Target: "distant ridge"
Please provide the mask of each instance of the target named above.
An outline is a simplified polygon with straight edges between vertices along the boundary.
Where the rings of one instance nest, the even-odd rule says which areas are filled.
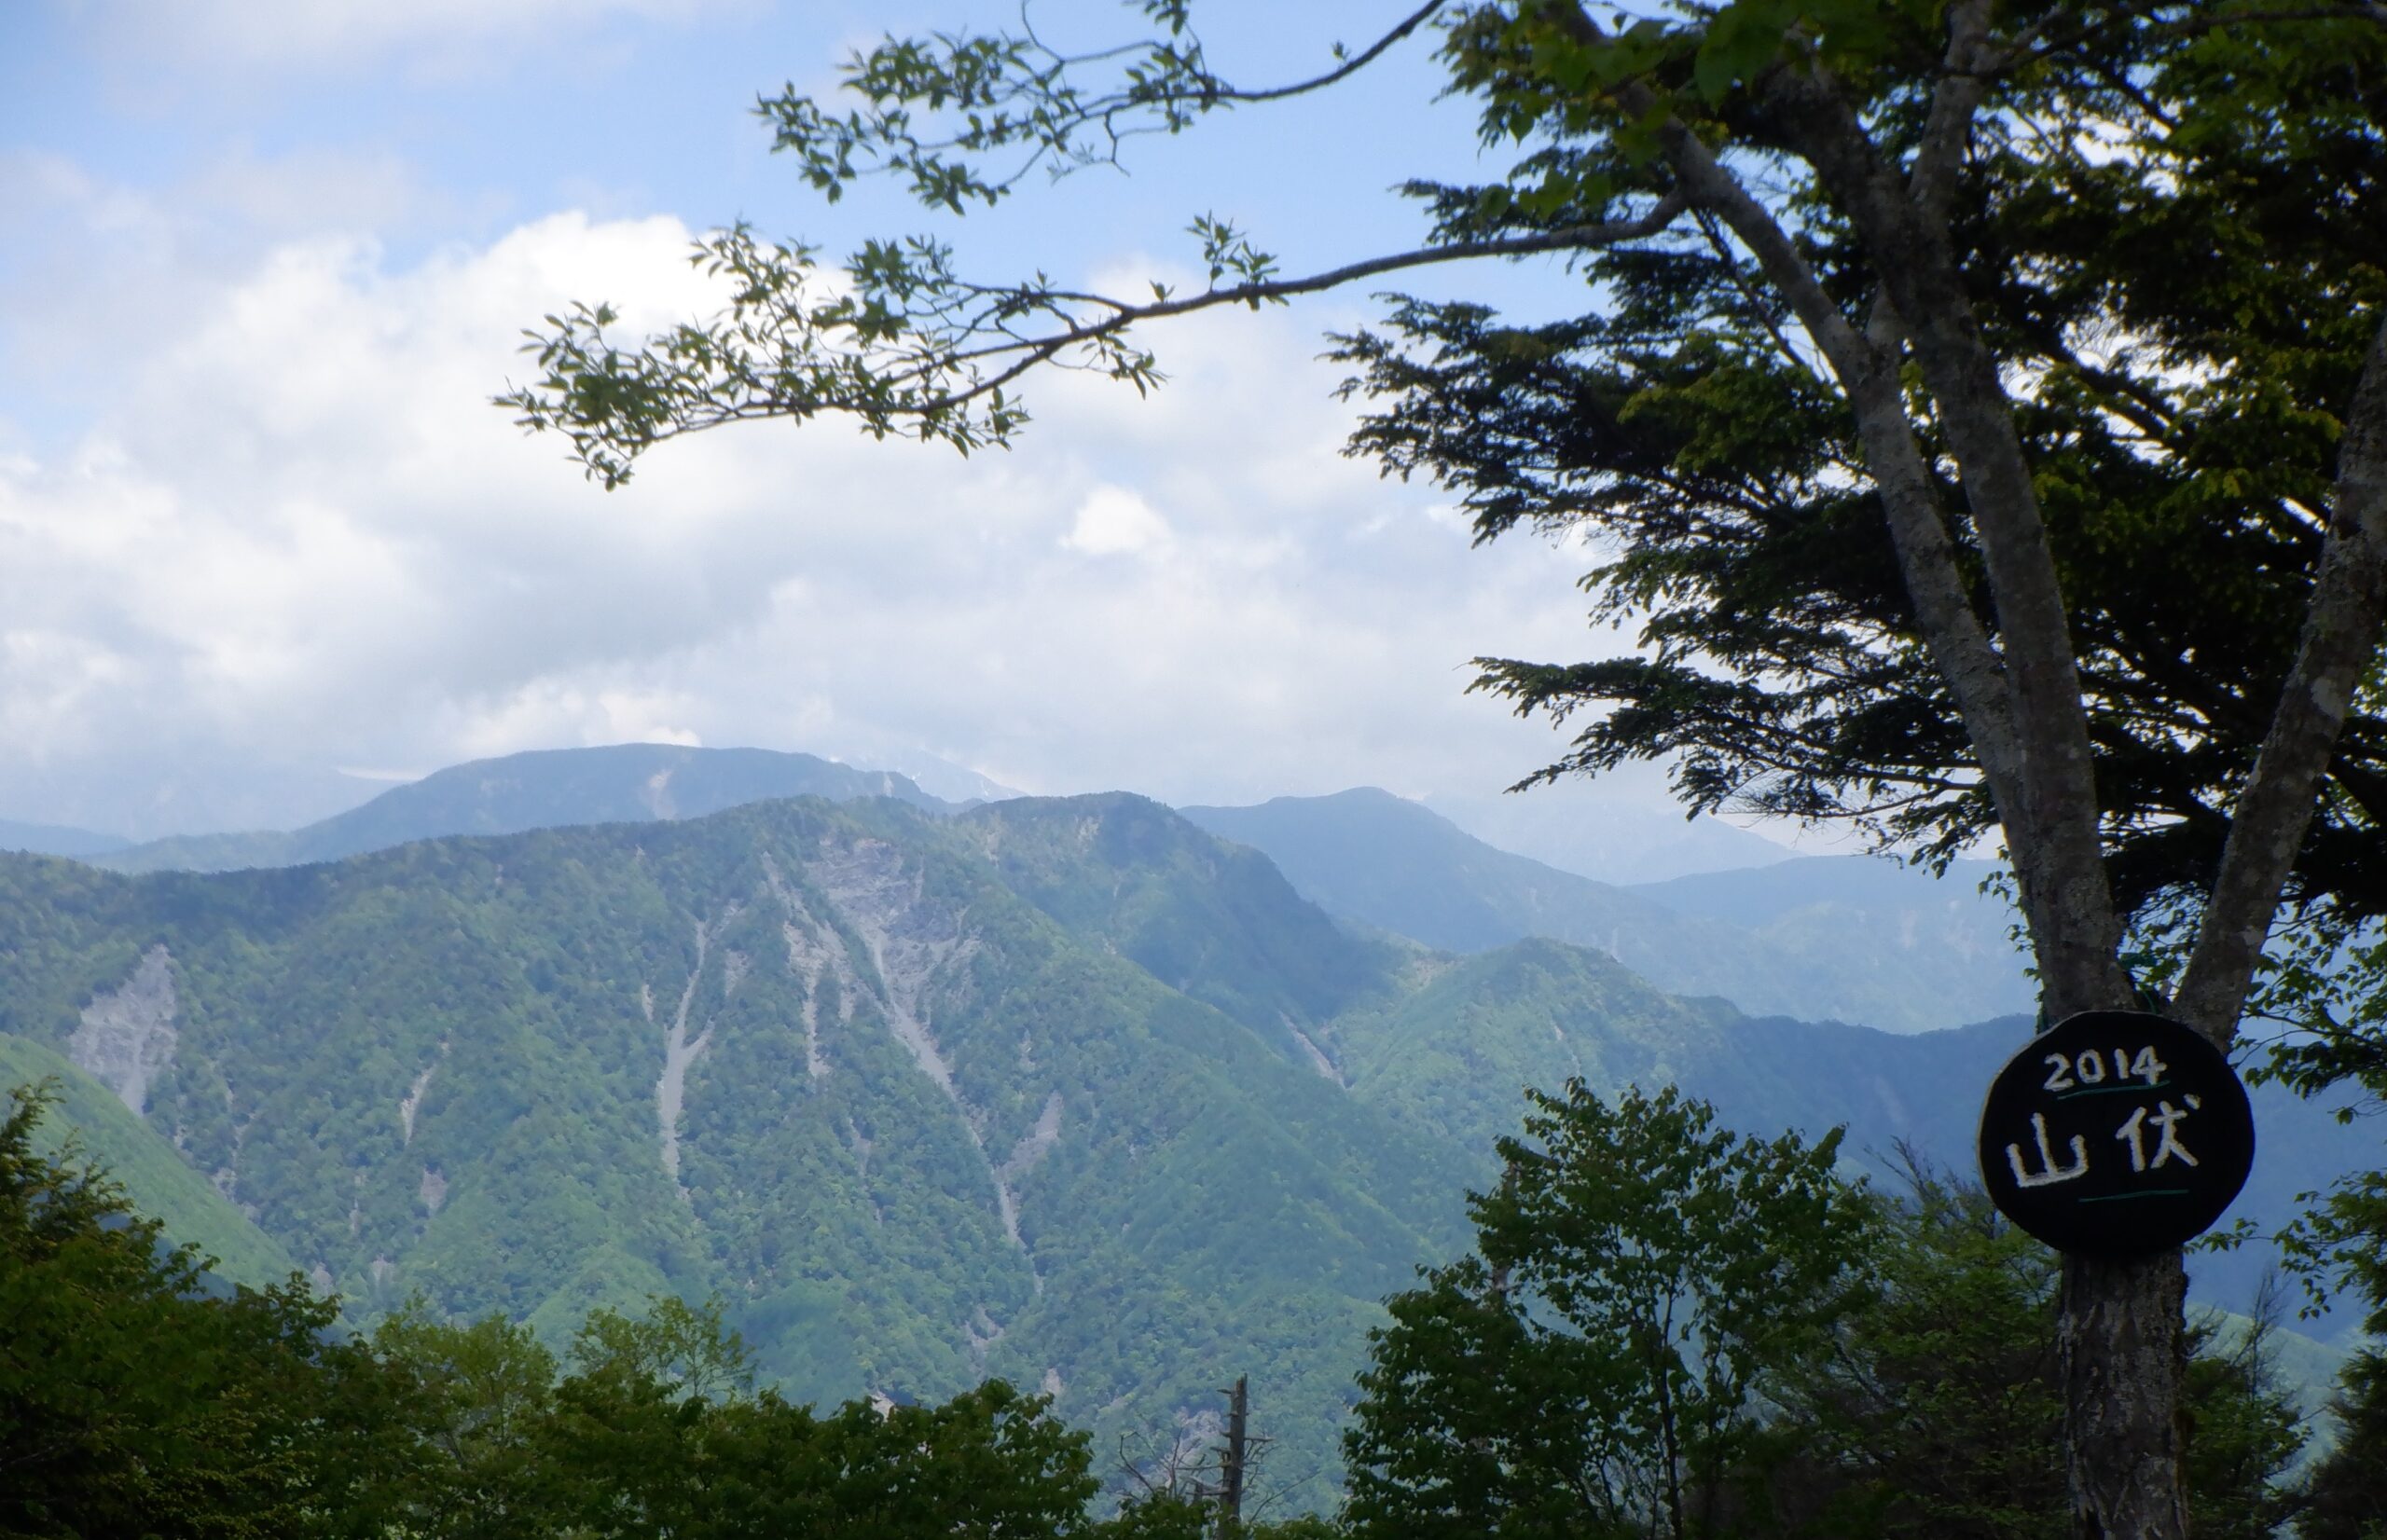
[[[128,849],[132,843],[122,837],[77,828],[0,819],[0,849],[78,859]]]
[[[1574,778],[1523,793],[1491,795],[1447,793],[1426,796],[1424,804],[1491,846],[1581,876],[1625,886],[1689,873],[1747,870],[1790,858],[1794,852],[1762,836],[1707,815],[1686,819],[1679,809],[1618,800],[1604,787]]]
[[[2029,1007],[2020,959],[2006,939],[2007,909],[1971,887],[1861,858],[1793,859],[1762,868],[1625,888],[1563,871],[1479,840],[1427,806],[1370,787],[1322,797],[1285,797],[1254,806],[1183,808],[1194,826],[1266,855],[1300,896],[1346,922],[1452,952],[1477,953],[1538,936],[1599,949],[1670,993],[1725,997],[1752,1014],[1858,1022],[1896,1031],[1929,1030]],[[111,848],[104,835],[25,845],[120,873],[228,871],[309,865],[449,835],[493,835],[575,826],[683,820],[756,803],[807,795],[843,803],[882,796],[942,817],[962,811],[901,773],[859,769],[814,755],[755,749],[632,744],[531,751],[448,767],[300,830],[186,836]],[[1291,1002],[1228,1004],[1228,991],[1201,997],[1260,1029]],[[1013,835],[1035,845],[1033,806],[1069,806],[1021,798]],[[1154,831],[1158,805],[1125,798],[1149,811],[1115,826]]]
[[[1949,881],[1862,856],[1791,859],[1778,864],[1630,887],[1595,881],[1494,846],[1470,835],[1428,806],[1371,787],[1318,797],[1284,797],[1249,807],[1187,806],[1180,812],[1203,830],[1264,852],[1303,897],[1346,919],[1453,952],[1479,953],[1537,936],[1599,949],[1665,991],[1724,997],[1749,1013],[1849,1022],[1901,1032],[1939,1029],[2031,1008],[2021,958],[2006,936],[2011,912],[1977,890],[1980,871]]]
[[[501,834],[586,824],[672,820],[700,817],[753,802],[808,795],[837,801],[886,796],[937,814],[950,809],[902,774],[862,770],[807,754],[745,748],[697,748],[655,743],[537,750],[453,766],[383,793],[360,806],[295,831],[181,836],[82,856],[92,864],[127,873],[167,870],[212,872],[295,865],[349,857],[421,840],[461,834]]]
[[[1860,856],[1795,856],[1757,868],[1693,874],[1629,886],[1628,890],[1679,911],[1756,928],[1777,923],[1803,909],[1825,903],[1870,913],[1913,903],[1921,894],[1953,906],[1979,906],[2009,921],[2016,916],[2003,901],[1981,894],[1980,884],[1997,869],[1992,861],[1956,859],[1939,878],[1893,859]]]

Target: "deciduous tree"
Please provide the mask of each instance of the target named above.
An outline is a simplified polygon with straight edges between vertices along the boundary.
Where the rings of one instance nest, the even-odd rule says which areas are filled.
[[[2387,910],[2377,841],[2387,793],[2387,729],[2358,691],[2376,662],[2387,568],[2387,11],[2373,0],[1688,0],[1654,16],[1561,0],[1425,4],[1308,78],[1259,88],[1226,79],[1190,30],[1190,0],[1146,0],[1150,44],[1073,60],[1022,34],[890,40],[849,62],[848,112],[789,91],[761,103],[778,144],[824,193],[886,172],[937,207],[997,202],[1029,171],[1113,159],[1126,133],[1187,129],[1207,112],[1331,87],[1414,34],[1439,26],[1454,87],[1479,102],[1486,144],[1518,146],[1512,172],[1484,186],[1417,186],[1432,219],[1425,244],[1292,277],[1232,224],[1197,220],[1208,286],[1128,297],[970,277],[939,241],[873,241],[829,284],[812,250],[724,230],[697,253],[728,291],[723,313],[625,349],[601,303],[552,316],[534,342],[542,378],[504,398],[531,428],[564,432],[592,475],[614,485],[659,440],[740,420],[852,413],[871,433],[1000,445],[1025,423],[1014,383],[1040,364],[1084,366],[1144,388],[1158,378],[1139,327],[1194,309],[1272,301],[1430,265],[1562,252],[1593,280],[1583,319],[1509,327],[1481,307],[1397,303],[1391,337],[1345,339],[1359,392],[1380,404],[1356,447],[1450,481],[1475,509],[1479,533],[1587,526],[1605,538],[1594,602],[1642,627],[1642,659],[1563,668],[1488,659],[1483,682],[1530,710],[1600,712],[1554,772],[1671,757],[1688,800],[1855,818],[1940,855],[1994,832],[2011,865],[2050,1017],[2146,999],[2123,956],[2134,919],[2186,928],[2167,1008],[2228,1045],[2282,900],[2341,907],[2353,924]],[[2177,1536],[2186,1529],[2178,1414],[2187,1360],[2179,1258],[2066,1262],[2060,1341],[2071,1501],[2081,1535]]]
[[[1820,1349],[1840,1314],[1856,1304],[1871,1205],[1833,1176],[1838,1139],[1758,1141],[1716,1128],[1712,1109],[1674,1091],[1622,1093],[1612,1106],[1576,1081],[1561,1098],[1533,1093],[1523,1139],[1503,1140],[1504,1179],[1471,1203],[1479,1250],[1389,1302],[1393,1324],[1378,1332],[1347,1443],[1351,1524],[1362,1536],[1686,1538],[1718,1533],[1765,1431],[1757,1388],[1771,1369]]]
[[[194,1250],[166,1245],[157,1223],[133,1213],[117,1185],[73,1156],[53,1160],[35,1151],[33,1132],[53,1099],[47,1085],[14,1089],[0,1118],[0,1533],[21,1536],[212,1538],[333,1536],[371,1533],[375,1496],[404,1472],[404,1446],[386,1437],[403,1390],[367,1350],[334,1337],[335,1304],[316,1299],[299,1277],[263,1291],[226,1286]]]
[[[1816,1352],[1773,1366],[1763,1389],[1773,1414],[1771,1442],[1750,1473],[1765,1501],[1752,1506],[1782,1533],[1907,1540],[2055,1540],[2066,1532],[2060,1385],[2053,1328],[2060,1274],[2057,1257],[2002,1219],[1980,1189],[1911,1163],[1905,1189],[1875,1195],[1881,1217],[1870,1231],[1861,1297]],[[2273,1381],[2266,1320],[2231,1326],[2210,1316],[2194,1325],[2186,1400],[2190,1511],[2196,1534],[2258,1540],[2274,1533],[2296,1501],[2285,1474],[2303,1445],[2302,1420]]]
[[[451,1540],[494,1540],[536,1530],[540,1516],[540,1438],[553,1412],[557,1360],[526,1327],[494,1316],[466,1326],[438,1322],[418,1299],[377,1327],[370,1344],[405,1386],[403,1417],[384,1437],[411,1446],[408,1478],[392,1484],[383,1496],[391,1524],[401,1531]]]

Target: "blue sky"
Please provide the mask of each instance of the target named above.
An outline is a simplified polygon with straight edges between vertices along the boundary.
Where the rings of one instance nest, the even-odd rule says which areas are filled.
[[[300,821],[438,764],[520,749],[647,737],[807,749],[880,763],[930,753],[1034,791],[1129,787],[1174,801],[1238,801],[1373,782],[1411,795],[1483,796],[1541,762],[1557,740],[1461,692],[1474,653],[1565,657],[1620,644],[1584,630],[1580,553],[1523,542],[1478,552],[1431,488],[1387,483],[1337,453],[1350,422],[1318,338],[1374,313],[1366,294],[1178,324],[1151,337],[1174,380],[1152,401],[1079,378],[1037,382],[1028,440],[1000,456],[868,443],[839,423],[708,435],[657,453],[630,489],[607,496],[483,403],[506,381],[519,328],[571,298],[608,298],[657,323],[704,308],[681,255],[692,235],[736,216],[841,253],[867,233],[938,232],[988,277],[1041,267],[1089,283],[1187,276],[1192,214],[1232,216],[1298,270],[1414,242],[1417,223],[1390,183],[1478,170],[1468,105],[1437,102],[1430,48],[1414,43],[1353,88],[1135,146],[1128,175],[1089,172],[956,224],[876,187],[829,208],[771,158],[752,102],[784,83],[829,92],[843,54],[888,31],[1005,23],[1013,7],[751,0],[19,0],[0,26],[0,730],[19,750],[0,771],[0,815],[137,832]],[[1392,6],[1221,4],[1196,7],[1217,62],[1255,79],[1305,73],[1400,14]],[[1548,265],[1428,280],[1533,311],[1576,303],[1577,285]],[[1131,34],[1129,7],[1049,0],[1034,13],[1054,36],[1096,45]],[[1599,799],[1653,811],[1656,781],[1644,776]]]

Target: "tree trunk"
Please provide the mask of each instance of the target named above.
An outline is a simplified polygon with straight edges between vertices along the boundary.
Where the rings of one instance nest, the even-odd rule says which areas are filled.
[[[2059,1377],[2065,1405],[2064,1447],[2073,1502],[2072,1531],[2081,1540],[2184,1540],[2187,1533],[2181,1464],[2186,1438],[2182,1408],[2187,1354],[2184,1313],[2186,1274],[2179,1250],[2150,1258],[2112,1262],[2069,1255],[2064,1258],[2058,1327]]]
[[[1871,135],[1834,77],[1812,60],[1773,69],[1757,90],[1787,145],[1809,163],[1864,243],[1881,288],[1874,328],[1860,329],[1826,290],[1788,230],[1647,81],[1632,76],[1611,89],[1615,102],[1655,130],[1681,192],[1733,229],[1823,353],[1856,415],[1924,639],[1957,701],[2004,830],[2051,1022],[2078,1011],[2135,1007],[2135,985],[2118,957],[2123,929],[2105,882],[2091,748],[2065,605],[2032,472],[1997,359],[1978,321],[1949,236],[1946,182],[1982,101],[1980,72],[1994,8],[1985,0],[1952,7],[1947,65],[1934,89],[1927,141],[1906,169]],[[2329,528],[2302,639],[2261,753],[2238,799],[2233,830],[2173,1010],[2226,1051],[2358,681],[2377,656],[2387,596],[2387,323],[2380,324],[2347,414]],[[2184,1540],[2185,1268],[2176,1251],[2121,1263],[2066,1256],[2057,1327],[2066,1456],[2077,1540]],[[1920,369],[1956,461],[2000,626],[1995,648],[1972,607],[1918,449],[1897,365],[1909,358]],[[1577,3],[1547,11],[1575,42],[1597,49],[1610,39]]]
[[[1225,1444],[1221,1452],[1221,1478],[1219,1503],[1218,1533],[1221,1540],[1235,1540],[1244,1533],[1241,1516],[1247,1470],[1248,1450],[1248,1376],[1239,1376],[1229,1393],[1230,1406]]]

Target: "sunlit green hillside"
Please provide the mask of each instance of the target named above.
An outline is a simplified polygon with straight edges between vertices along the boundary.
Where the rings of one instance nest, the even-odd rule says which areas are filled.
[[[1465,1191],[1491,1176],[1493,1140],[1514,1129],[1526,1086],[1682,1083],[1745,1129],[1849,1127],[1851,1161],[1883,1170],[1902,1141],[1960,1165],[1987,1073],[2020,1039],[2020,1023],[1916,1036],[1745,1016],[1725,1001],[1666,995],[1597,950],[1531,940],[1461,957],[1346,928],[1302,898],[1271,861],[1139,797],[1012,801],[946,816],[892,801],[763,803],[705,818],[426,841],[329,864],[215,874],[114,875],[64,860],[0,856],[0,1073],[67,1079],[64,1113],[146,1207],[252,1278],[297,1266],[367,1319],[420,1293],[441,1313],[503,1313],[556,1337],[591,1310],[662,1293],[722,1299],[775,1380],[805,1397],[945,1397],[991,1374],[1043,1389],[1104,1443],[1214,1409],[1218,1386],[1249,1373],[1285,1474],[1331,1479],[1337,1429],[1382,1299],[1461,1244]],[[2270,1116],[2260,1192],[2294,1191],[2361,1159],[2348,1130],[2293,1107]],[[2207,1279],[2216,1303],[2238,1304],[2246,1280],[2225,1269]]]

